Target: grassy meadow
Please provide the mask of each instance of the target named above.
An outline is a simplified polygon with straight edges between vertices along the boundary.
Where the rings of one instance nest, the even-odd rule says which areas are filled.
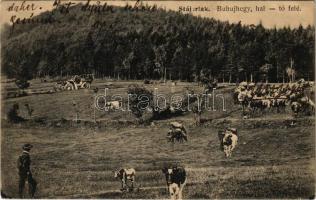
[[[17,197],[18,186],[17,159],[24,143],[32,143],[34,147],[31,152],[33,174],[39,183],[37,197],[44,198],[168,198],[164,177],[161,171],[162,166],[173,163],[185,166],[188,172],[188,180],[184,190],[184,198],[196,199],[215,198],[310,198],[315,194],[314,163],[315,153],[314,118],[309,116],[293,118],[289,109],[284,113],[269,112],[250,119],[242,119],[240,108],[233,104],[231,93],[233,86],[227,86],[215,92],[224,95],[226,102],[226,111],[220,110],[221,103],[217,101],[218,110],[203,113],[202,117],[205,122],[200,126],[195,126],[192,113],[157,121],[149,125],[137,124],[132,114],[118,111],[106,112],[96,111],[96,124],[93,123],[93,91],[86,89],[48,94],[34,95],[16,98],[2,99],[1,164],[1,190],[10,197]],[[220,150],[217,131],[230,126],[239,129],[239,143],[231,158],[226,158]],[[120,181],[114,178],[113,170],[123,167],[135,167],[137,191],[124,193],[120,192]],[[189,131],[189,142],[181,144],[172,144],[167,142],[166,137],[170,121],[182,121]],[[166,95],[171,93],[178,94],[185,93],[187,88],[200,92],[202,88],[192,83],[180,83],[176,86],[168,84],[144,85],[150,89],[158,87],[158,91]],[[109,95],[114,94],[126,95],[127,84],[142,82],[104,81],[98,80],[91,86],[99,88],[99,94],[103,93],[102,88],[109,87]],[[5,119],[6,113],[13,103],[19,103],[20,107],[19,114],[29,120],[20,124],[10,124]],[[41,83],[34,81],[30,90],[51,88],[53,83]],[[34,110],[33,115],[29,118],[23,106],[27,102]],[[72,122],[76,114],[73,102],[78,106],[79,122]],[[3,91],[14,90],[14,84],[3,84]],[[39,123],[37,119],[43,119]]]

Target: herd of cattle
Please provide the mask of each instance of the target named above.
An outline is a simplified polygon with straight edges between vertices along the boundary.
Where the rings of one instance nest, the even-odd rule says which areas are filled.
[[[315,103],[311,100],[309,92],[310,92],[309,88],[313,87],[313,83],[302,80],[294,83],[277,84],[252,83],[242,82],[236,87],[233,94],[234,102],[243,106],[243,115],[246,116],[246,111],[250,110],[253,114],[258,111],[262,111],[274,109],[279,113],[281,111],[285,112],[286,106],[290,106],[294,114],[296,115],[300,112],[305,112],[309,110],[315,111]],[[171,199],[182,199],[182,192],[187,180],[187,176],[185,168],[180,166],[172,166],[170,167],[163,167],[162,172],[166,178],[167,188],[170,195]],[[227,128],[224,130],[218,132],[218,135],[220,150],[223,151],[226,157],[231,157],[233,150],[237,147],[238,139],[237,129],[233,128]],[[121,190],[124,191],[134,190],[134,186],[136,174],[136,170],[133,168],[123,168],[114,172],[114,177],[119,179],[121,182]],[[184,126],[180,123],[176,122],[172,122],[166,137],[168,141],[174,144],[176,142],[182,143],[188,141],[188,134]],[[63,90],[76,90],[80,88],[85,88],[89,87],[94,77],[81,77],[77,76],[69,80],[57,84],[56,88],[60,88]],[[109,109],[118,109],[121,103],[117,101],[107,102],[106,107]],[[131,187],[126,183],[129,181],[131,182]],[[214,87],[213,85],[209,87]]]
[[[310,97],[312,92],[308,89],[313,86],[313,83],[305,81],[302,79],[294,83],[276,84],[252,83],[242,82],[235,88],[233,96],[234,98],[234,102],[242,105],[244,116],[246,108],[250,108],[253,113],[257,111],[261,111],[274,109],[278,112],[285,111],[286,106],[290,106],[294,114],[296,115],[300,112],[305,113],[309,111],[314,111],[315,107],[314,103]]]
[[[167,188],[171,199],[182,199],[182,192],[184,187],[186,183],[187,177],[185,168],[180,166],[173,166],[167,167],[162,168],[162,172],[166,178]],[[231,157],[233,150],[237,147],[238,138],[237,129],[233,128],[227,128],[223,131],[218,132],[219,143],[220,149],[224,152],[226,157]],[[123,168],[114,172],[114,177],[119,179],[121,182],[121,190],[124,191],[134,190],[134,185],[135,181],[136,171],[134,168],[129,168],[127,169]],[[175,122],[170,122],[170,128],[167,134],[168,141],[173,142],[177,141],[181,143],[184,141],[188,141],[188,135],[186,130],[182,123]],[[131,181],[131,186],[128,186],[127,181]]]
[[[90,88],[91,84],[94,79],[94,78],[93,74],[84,74],[82,75],[76,75],[73,77],[67,80],[61,81],[59,81],[55,84],[54,89],[55,91],[72,90],[77,90],[81,88]]]

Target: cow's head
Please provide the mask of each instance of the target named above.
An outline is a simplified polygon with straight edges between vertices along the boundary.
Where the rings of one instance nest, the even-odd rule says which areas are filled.
[[[171,168],[164,167],[162,170],[163,173],[165,174],[168,185],[169,184],[171,183],[171,177],[173,173],[173,169]]]
[[[114,171],[114,176],[116,179],[119,175],[119,171]]]
[[[122,176],[123,170],[123,169],[118,170],[114,171],[114,177],[116,178],[120,177],[119,178]]]
[[[291,105],[291,108],[295,115],[297,115],[300,110],[301,106],[301,104],[297,102],[293,102]]]

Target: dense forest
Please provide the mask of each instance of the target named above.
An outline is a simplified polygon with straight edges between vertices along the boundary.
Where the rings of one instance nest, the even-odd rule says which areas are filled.
[[[33,19],[54,18],[50,23],[15,24],[13,28],[7,24],[2,33],[2,71],[8,78],[28,79],[45,76],[64,76],[68,75],[92,73],[97,77],[107,77],[123,79],[167,79],[193,81],[205,76],[227,82],[246,81],[259,81],[264,79],[273,82],[289,81],[289,73],[291,69],[297,78],[314,79],[314,40],[315,30],[314,26],[291,28],[287,27],[267,29],[260,25],[243,25],[239,23],[231,23],[219,21],[214,19],[197,17],[191,15],[160,9],[153,11],[129,11],[117,7],[115,12],[90,13],[82,11],[82,5],[76,5],[71,7],[68,13],[62,13],[56,9],[50,12],[45,12]]]

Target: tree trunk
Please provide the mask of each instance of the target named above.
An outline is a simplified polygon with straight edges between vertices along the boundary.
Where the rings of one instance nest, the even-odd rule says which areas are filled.
[[[276,80],[277,84],[279,81],[278,72],[279,74],[278,69],[278,63],[277,61],[276,70]]]
[[[285,78],[284,71],[282,77],[283,85],[285,82]]]
[[[166,76],[167,72],[166,71],[166,66],[164,69],[164,83],[166,83]]]

